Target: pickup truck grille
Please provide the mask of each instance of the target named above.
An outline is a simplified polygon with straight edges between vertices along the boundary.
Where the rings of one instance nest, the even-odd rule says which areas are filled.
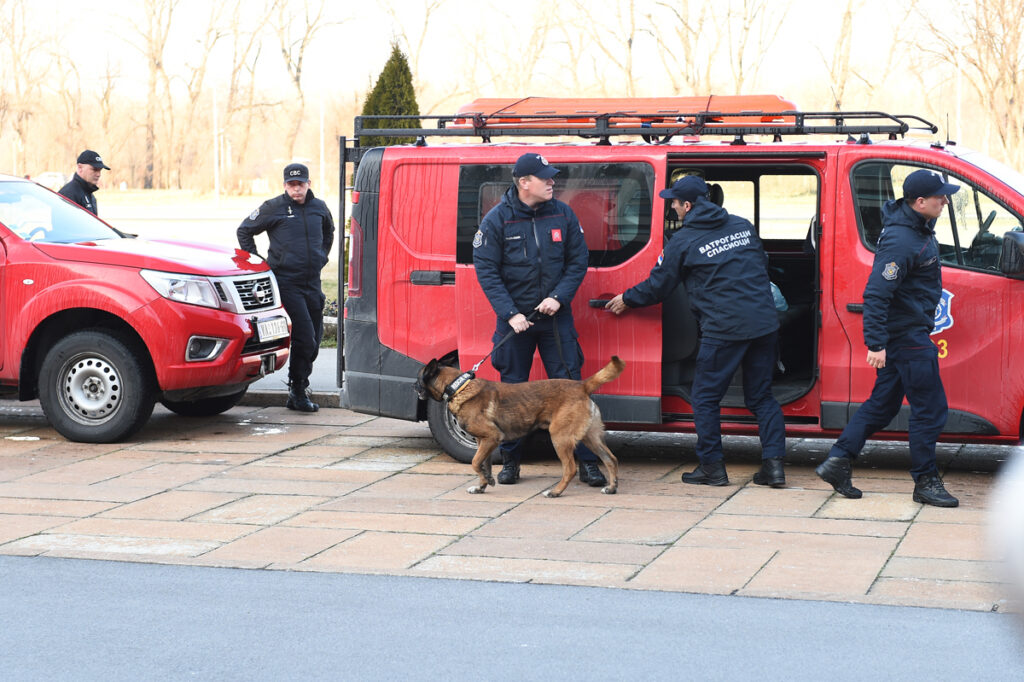
[[[234,280],[234,284],[245,311],[253,311],[273,307],[277,305],[271,280],[269,276],[259,278]]]

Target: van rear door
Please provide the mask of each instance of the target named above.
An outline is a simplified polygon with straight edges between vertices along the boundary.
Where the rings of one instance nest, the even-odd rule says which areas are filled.
[[[601,161],[564,163],[549,153],[548,160],[560,170],[555,187],[555,197],[571,206],[580,221],[590,253],[590,268],[571,305],[584,358],[583,377],[589,376],[605,365],[614,354],[626,362],[626,370],[616,381],[603,387],[596,399],[606,421],[622,423],[661,423],[661,308],[634,311],[626,325],[602,308],[604,302],[645,277],[654,265],[661,248],[661,238],[652,240],[652,214],[655,173],[649,162]],[[482,217],[496,204],[509,186],[514,158],[505,163],[464,163],[460,169],[456,267],[456,300],[460,365],[468,369],[491,351],[496,317],[477,281],[472,262],[472,241]],[[546,378],[540,358],[536,355],[530,380]],[[479,377],[496,380],[500,378],[488,362],[477,372]],[[587,156],[596,156],[592,150],[578,150],[574,157]]]

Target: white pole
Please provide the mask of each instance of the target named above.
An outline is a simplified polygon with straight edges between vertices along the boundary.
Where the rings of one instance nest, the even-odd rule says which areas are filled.
[[[219,137],[218,122],[217,101],[216,86],[213,89],[213,153],[214,175],[215,196],[218,206],[220,197],[219,156]]]

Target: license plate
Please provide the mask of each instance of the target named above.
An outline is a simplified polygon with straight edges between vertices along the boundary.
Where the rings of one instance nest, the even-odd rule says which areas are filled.
[[[286,318],[282,317],[274,317],[257,321],[257,334],[260,342],[265,342],[283,338],[288,336],[288,326]]]

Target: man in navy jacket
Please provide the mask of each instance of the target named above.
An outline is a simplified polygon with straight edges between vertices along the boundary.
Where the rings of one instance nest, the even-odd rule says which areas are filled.
[[[685,176],[659,195],[672,201],[672,207],[682,221],[682,228],[670,239],[649,278],[612,299],[605,307],[618,315],[629,308],[653,305],[666,299],[682,281],[700,326],[701,342],[696,364],[692,395],[699,464],[693,472],[682,474],[683,483],[721,486],[729,483],[723,460],[720,420],[720,404],[738,367],[743,366],[744,403],[757,419],[762,449],[762,468],[753,476],[755,484],[784,487],[785,426],[782,411],[771,392],[772,375],[776,364],[778,320],[767,270],[767,256],[751,222],[732,215],[709,200],[707,184],[698,176]]]
[[[528,380],[535,350],[539,350],[548,378],[580,379],[583,359],[572,317],[571,302],[587,271],[589,254],[579,221],[568,205],[553,198],[554,176],[559,172],[538,153],[520,155],[513,169],[513,185],[483,219],[473,241],[474,268],[479,282],[497,316],[493,342],[497,343],[512,331],[516,333],[494,351],[490,360],[504,383],[521,383]],[[501,444],[503,467],[496,478],[500,484],[513,484],[519,479],[522,439]],[[608,483],[597,465],[597,456],[582,444],[575,450],[580,463],[580,480],[592,486],[602,486]],[[526,317],[535,310],[540,314],[531,321]]]
[[[851,484],[852,460],[859,454],[867,439],[890,423],[900,410],[905,395],[910,405],[909,438],[914,501],[943,507],[958,507],[958,500],[945,490],[936,466],[936,441],[946,422],[948,407],[938,368],[937,348],[929,338],[934,325],[935,311],[942,293],[941,268],[934,225],[959,186],[945,182],[938,174],[922,169],[909,174],[903,184],[904,198],[887,202],[883,208],[883,230],[878,241],[873,267],[864,292],[864,315],[863,328],[868,364],[877,370],[876,381],[870,396],[850,420],[825,460],[816,470],[819,476],[845,497],[859,499],[863,494]]]
[[[98,209],[94,193],[99,190],[98,183],[103,170],[110,170],[97,152],[90,150],[85,150],[78,156],[76,173],[69,182],[60,189],[58,193],[98,216]]]

